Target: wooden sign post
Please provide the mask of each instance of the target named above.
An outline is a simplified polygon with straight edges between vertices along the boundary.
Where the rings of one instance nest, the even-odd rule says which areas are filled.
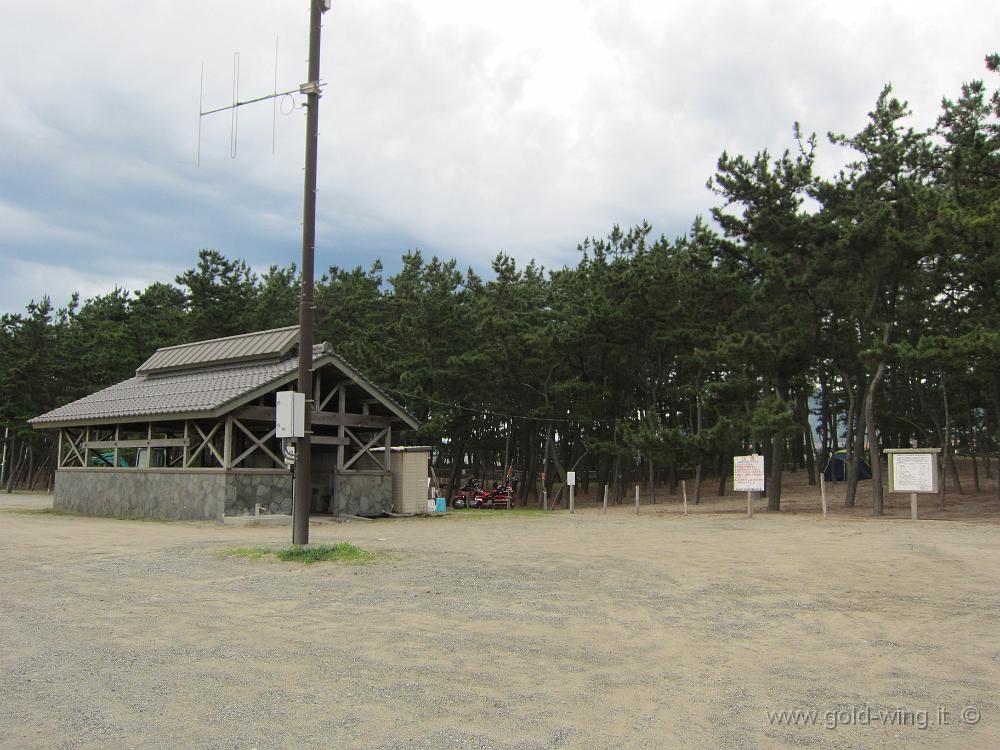
[[[919,516],[918,494],[934,494],[938,492],[939,471],[936,453],[940,453],[941,448],[901,448],[899,449],[884,449],[889,458],[889,483],[891,492],[906,492],[910,493],[911,519],[918,520]]]
[[[575,481],[575,471],[568,471],[566,474],[566,483],[569,488],[569,510],[571,514],[575,514],[575,503],[574,499]]]
[[[747,518],[753,518],[753,502],[752,493],[757,492],[763,492],[765,480],[763,455],[754,454],[747,456],[734,456],[734,475],[733,485],[736,492],[747,491]]]
[[[686,483],[682,479],[681,486],[682,484],[683,507],[683,511],[684,515],[688,515],[688,508],[686,488]]]

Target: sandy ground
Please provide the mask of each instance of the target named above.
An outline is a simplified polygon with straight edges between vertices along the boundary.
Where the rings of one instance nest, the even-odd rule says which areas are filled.
[[[5,748],[770,748],[1000,748],[1000,524],[984,519],[951,523],[838,516],[825,521],[811,513],[759,514],[751,521],[737,515],[738,497],[684,518],[675,504],[631,509],[526,515],[481,510],[446,517],[315,526],[313,542],[352,541],[386,557],[372,566],[297,565],[219,555],[228,547],[289,542],[290,529],[106,520],[24,512],[50,504],[46,496],[0,495],[0,747]],[[779,726],[768,711],[817,711],[806,726]]]

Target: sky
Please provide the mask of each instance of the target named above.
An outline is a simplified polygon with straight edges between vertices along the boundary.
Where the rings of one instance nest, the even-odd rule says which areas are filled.
[[[843,162],[843,150],[825,142],[826,132],[857,133],[886,82],[913,108],[913,127],[932,126],[943,96],[956,97],[964,81],[986,79],[996,89],[1000,79],[984,69],[983,56],[1000,50],[1000,3],[899,1],[633,0],[336,0],[324,17],[316,268],[353,267],[381,258],[390,274],[413,247],[486,273],[498,251],[551,268],[577,263],[579,242],[648,219],[657,235],[678,236],[717,202],[705,186],[722,151],[752,155],[765,148],[776,154],[792,146],[792,123],[820,136],[819,168],[829,174]],[[120,287],[136,290],[194,267],[201,247],[244,259],[256,270],[299,262],[305,119],[300,95],[242,107],[235,130],[229,112],[199,118],[198,112],[232,103],[237,52],[239,99],[282,91],[296,89],[307,77],[308,1],[92,0],[86,3],[4,0],[0,11],[0,313],[17,311],[46,294],[60,307],[77,291],[85,298]]]

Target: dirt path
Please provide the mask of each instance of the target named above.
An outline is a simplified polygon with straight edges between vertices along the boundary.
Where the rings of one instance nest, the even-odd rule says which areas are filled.
[[[313,542],[349,540],[391,558],[369,566],[299,565],[218,556],[227,547],[288,543],[288,528],[231,528],[211,524],[114,521],[17,512],[0,496],[0,748],[612,748],[925,747],[980,748],[1000,746],[1000,528],[993,524],[851,520],[759,513],[752,522],[733,515],[646,514],[638,518],[627,510],[510,518],[499,512],[315,527]],[[778,727],[767,711],[816,710],[815,726]],[[45,505],[46,499],[15,497],[13,503]]]

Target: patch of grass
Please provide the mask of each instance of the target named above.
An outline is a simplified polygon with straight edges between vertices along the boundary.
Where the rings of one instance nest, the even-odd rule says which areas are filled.
[[[218,557],[239,557],[256,560],[272,557],[282,561],[309,564],[328,561],[363,564],[375,561],[376,557],[380,559],[391,559],[391,557],[367,551],[348,542],[342,542],[331,545],[320,544],[307,546],[295,545],[276,550],[268,546],[259,546],[230,548],[218,553]]]
[[[274,552],[278,560],[308,564],[324,561],[347,562],[359,563],[372,561],[376,553],[369,552],[348,542],[343,542],[331,545],[312,545],[305,547],[297,544]]]
[[[247,547],[231,548],[224,551],[224,557],[242,557],[252,559],[259,559],[272,554],[271,547],[258,546],[256,547]]]

